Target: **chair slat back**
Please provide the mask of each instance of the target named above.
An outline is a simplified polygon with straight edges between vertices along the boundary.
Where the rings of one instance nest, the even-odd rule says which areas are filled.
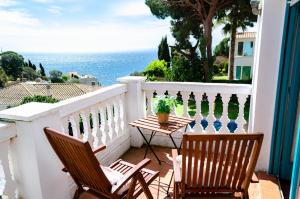
[[[81,140],[77,139],[65,134],[61,133],[49,128],[45,128],[44,131],[51,145],[59,158],[78,186],[86,186],[96,191],[101,192],[105,194],[109,194],[112,186],[107,178],[103,172],[97,159],[93,153],[91,146],[88,142],[82,142]]]
[[[205,192],[209,191],[214,192],[225,192],[244,191],[248,189],[255,167],[259,154],[263,138],[263,134],[197,134],[193,133],[183,135],[182,162],[182,186],[183,191],[194,191]]]

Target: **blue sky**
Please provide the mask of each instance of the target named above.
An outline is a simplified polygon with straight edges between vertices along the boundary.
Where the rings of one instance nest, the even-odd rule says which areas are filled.
[[[12,50],[20,52],[102,52],[143,50],[156,48],[162,36],[167,35],[169,39],[170,43],[174,42],[170,33],[168,20],[160,20],[151,15],[149,8],[144,4],[144,0],[0,0],[0,48],[4,50]],[[214,45],[219,42],[223,35],[221,34],[220,27],[214,29]]]

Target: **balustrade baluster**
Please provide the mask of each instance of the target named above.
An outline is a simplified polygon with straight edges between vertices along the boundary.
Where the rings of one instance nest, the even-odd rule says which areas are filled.
[[[153,96],[153,91],[147,91],[146,93],[147,103],[147,107],[146,105],[147,109],[147,115],[152,115],[154,114],[153,109],[153,104],[152,106],[153,102],[152,104]]]
[[[186,117],[190,117],[190,115],[188,113],[188,102],[190,94],[189,92],[181,92],[183,103],[183,116]]]
[[[113,113],[114,115],[113,111],[113,107],[114,109],[112,102],[107,102],[107,107],[108,117],[108,121],[109,129],[111,140],[112,140],[116,138],[115,123]]]
[[[203,132],[203,128],[201,124],[201,122],[203,118],[201,113],[201,109],[202,95],[204,94],[200,93],[195,93],[196,109],[196,113],[194,117],[195,121],[194,131],[197,132],[201,132],[201,133]]]
[[[83,126],[83,139],[88,141],[91,145],[92,146],[93,146],[93,142],[94,140],[93,136],[91,132],[90,121],[90,111],[88,110],[85,110],[81,111],[81,114]]]
[[[222,115],[220,119],[221,123],[222,124],[220,129],[219,132],[222,133],[228,133],[230,132],[227,126],[230,121],[229,117],[228,116],[228,108],[231,95],[232,94],[221,94],[223,105],[223,110]]]
[[[9,164],[9,148],[10,140],[6,140],[8,141],[1,142],[0,145],[0,161],[4,174],[5,183],[4,186],[3,194],[9,198],[10,199],[16,199],[16,184],[14,180],[13,179],[12,169],[10,169],[11,164]],[[0,197],[1,199],[1,195]]]
[[[70,120],[71,123],[73,136],[79,139],[81,139],[80,126],[80,117],[79,113],[75,113],[71,115]]]
[[[127,125],[126,114],[125,110],[126,112],[125,101],[125,94],[122,94],[119,100],[120,105],[120,109],[121,123],[122,131],[120,132],[125,133],[127,130]]]
[[[174,97],[176,100],[177,96],[178,91],[168,91],[168,93],[170,97]],[[172,116],[173,115],[177,115],[176,112],[176,108],[175,104],[172,110],[171,111]]]
[[[93,127],[92,130],[95,142],[94,140],[94,147],[96,147],[104,143],[102,141],[102,136],[100,127],[99,122],[99,113],[97,109],[98,108],[94,106],[94,107],[91,108],[92,120]]]
[[[236,121],[237,125],[237,129],[234,131],[240,133],[245,133],[244,125],[246,124],[246,120],[244,118],[244,111],[245,103],[247,99],[248,95],[244,94],[238,94],[237,97],[238,97],[239,107],[239,112],[238,117]]]
[[[120,115],[120,104],[118,98],[121,96],[116,97],[113,101],[114,111],[115,115],[114,119],[115,123],[115,128],[117,136],[119,136],[121,132],[121,123],[120,125],[121,120]]]
[[[110,140],[109,132],[109,128],[107,119],[108,115],[107,117],[107,110],[105,106],[104,108],[102,104],[99,109],[100,109],[101,120],[101,124],[102,134],[104,137],[104,142],[107,146],[109,144]]]
[[[208,125],[205,131],[207,133],[215,133],[216,129],[215,131],[214,123],[216,119],[214,115],[214,108],[215,98],[217,94],[218,93],[209,93],[207,94],[209,105],[209,113],[206,119],[207,119]]]
[[[69,135],[69,117],[68,116],[62,119],[63,125],[63,132],[68,135]]]

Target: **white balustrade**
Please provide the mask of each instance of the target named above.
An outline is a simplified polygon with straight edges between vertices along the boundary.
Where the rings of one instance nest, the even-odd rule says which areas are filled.
[[[16,136],[16,130],[14,125],[12,124],[0,123],[0,199],[2,197],[1,196],[6,197],[10,199],[14,199],[18,197],[17,194],[17,188],[16,183],[14,177],[13,167],[11,153],[11,146],[13,143],[12,138],[13,140]]]
[[[125,122],[126,118],[124,93],[126,92],[126,85],[117,84],[109,87],[104,88],[96,92],[92,93],[95,96],[89,96],[90,94],[76,98],[77,100],[74,98],[60,102],[56,106],[60,108],[60,113],[61,115],[65,133],[70,134],[77,138],[89,141],[92,146],[95,147],[103,143],[107,145],[109,144],[120,135],[124,134],[126,130],[125,126],[127,125]],[[69,121],[71,125],[72,132],[69,132]]]
[[[195,119],[195,124],[193,124],[191,130],[195,132],[212,133],[222,133],[237,132],[242,133],[246,131],[245,126],[247,126],[247,122],[244,117],[244,110],[247,97],[251,95],[252,87],[251,85],[241,84],[230,84],[208,83],[197,83],[175,82],[144,82],[141,88],[146,92],[147,104],[147,115],[153,114],[153,101],[155,101],[152,96],[155,91],[159,97],[167,91],[169,96],[177,97],[178,92],[181,94],[182,104],[177,104],[178,110],[174,110],[171,114],[178,114],[185,117],[191,117]],[[230,99],[233,95],[236,95],[238,99],[239,107],[238,117],[234,120],[230,121],[228,114],[228,110]],[[223,106],[223,112],[220,118],[215,117],[216,99],[219,93]],[[191,110],[188,105],[191,94],[193,94],[196,108]],[[208,113],[203,114],[204,110],[201,109],[202,103],[208,103]],[[233,126],[235,122],[237,126],[235,130],[232,126],[229,130],[228,125],[230,122]],[[207,122],[207,126],[200,124]],[[194,115],[188,114],[194,111]],[[204,94],[206,98],[203,97]]]

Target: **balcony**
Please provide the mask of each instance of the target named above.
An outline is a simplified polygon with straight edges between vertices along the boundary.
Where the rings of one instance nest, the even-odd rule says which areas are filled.
[[[128,123],[137,119],[153,114],[152,104],[154,95],[181,96],[181,104],[177,106],[173,113],[194,118],[196,122],[188,126],[189,132],[212,133],[248,133],[249,123],[253,123],[251,115],[251,109],[245,104],[250,104],[252,92],[252,85],[224,84],[214,84],[171,82],[147,82],[141,77],[126,77],[118,79],[119,83],[82,96],[59,102],[55,104],[31,103],[0,112],[1,121],[0,126],[0,166],[0,194],[12,198],[41,198],[45,199],[52,198],[71,198],[76,187],[70,177],[61,172],[62,165],[54,153],[43,133],[43,127],[50,127],[87,141],[94,147],[105,144],[108,148],[97,157],[102,164],[107,165],[121,157],[130,162],[135,163],[143,158],[140,148],[143,144],[143,140],[135,128],[129,127]],[[159,185],[155,182],[151,188],[153,195],[157,198],[166,198],[165,190],[170,178],[171,166],[167,164],[159,166],[153,157],[150,167],[161,172]],[[170,149],[173,145],[166,135],[155,135],[152,144],[159,146],[158,153],[168,162],[170,158]],[[277,188],[277,185],[261,174],[261,180],[260,187],[251,186],[251,198],[262,198],[263,193],[269,186]],[[232,98],[236,98],[238,103],[235,104],[236,113],[234,118],[230,114],[232,107]],[[180,143],[182,131],[175,134],[175,142]],[[216,99],[221,100],[221,111],[216,111]],[[267,152],[261,152],[260,160],[268,159]],[[266,166],[258,166],[257,170],[266,170]],[[249,121],[245,114],[248,110],[250,114]],[[145,132],[149,140],[150,132]],[[194,106],[190,107],[193,99]],[[234,124],[234,128],[228,124]],[[269,193],[274,194],[275,190]],[[265,183],[267,188],[263,187]]]

